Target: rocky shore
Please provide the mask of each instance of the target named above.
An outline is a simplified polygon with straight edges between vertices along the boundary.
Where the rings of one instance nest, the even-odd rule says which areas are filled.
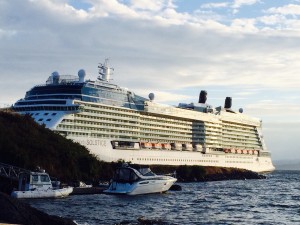
[[[36,209],[32,207],[28,204],[18,200],[12,198],[6,194],[0,192],[0,223],[20,224],[25,225],[77,225],[71,219],[61,218],[61,217],[49,215]]]

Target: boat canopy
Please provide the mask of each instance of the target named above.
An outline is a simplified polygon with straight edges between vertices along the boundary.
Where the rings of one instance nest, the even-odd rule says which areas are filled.
[[[115,174],[114,181],[122,183],[131,183],[136,181],[140,179],[140,178],[132,168],[127,167],[127,168],[122,167],[117,169]]]

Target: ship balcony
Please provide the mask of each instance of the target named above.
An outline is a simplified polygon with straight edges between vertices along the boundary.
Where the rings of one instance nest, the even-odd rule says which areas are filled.
[[[185,143],[191,143],[192,141],[192,139],[188,138],[176,137],[170,136],[168,137],[154,136],[149,135],[145,134],[140,134],[140,139],[144,141],[157,142],[165,142],[170,143],[174,142]]]
[[[128,126],[136,128],[136,129],[139,128],[139,125],[135,123],[126,121],[127,122],[115,121],[107,120],[103,119],[99,120],[94,120],[83,118],[77,119],[77,118],[73,121],[75,122],[69,122],[70,124],[81,125],[90,125],[88,124],[96,125],[105,124],[107,126],[117,126],[115,125],[122,126]]]
[[[142,124],[138,126],[141,127],[145,129],[151,129],[156,130],[169,131],[171,130],[175,132],[184,132],[182,133],[187,132],[191,133],[193,132],[189,129],[180,129],[176,127],[177,128],[173,127],[167,126],[169,127],[167,127],[163,125],[161,126],[145,125]]]
[[[158,122],[151,120],[146,120],[142,118],[140,120],[141,125],[149,126],[153,125],[164,126],[169,126],[170,128],[171,129],[176,128],[191,129],[191,125],[187,124],[181,125],[177,123],[179,122],[165,122],[167,121],[162,122]]]
[[[260,142],[256,141],[249,140],[240,138],[232,138],[234,137],[230,138],[224,138],[223,136],[222,141],[225,142],[229,142],[242,143],[252,145],[260,145]]]
[[[225,137],[230,138],[234,136],[236,137],[243,138],[251,139],[253,140],[257,140],[257,136],[256,138],[255,135],[246,135],[239,133],[234,133],[222,132],[222,136]]]
[[[170,136],[177,137],[192,138],[192,135],[188,133],[184,133],[168,132],[161,132],[157,131],[140,129],[140,133],[143,134],[159,135],[157,136],[161,135]]]
[[[71,123],[63,123],[58,126],[61,128],[64,126],[65,129],[75,129],[91,131],[104,130],[113,130],[130,131],[139,132],[140,130],[136,128],[128,127],[122,127],[117,125],[111,126],[96,125],[90,124],[85,124],[83,125]]]
[[[247,129],[239,128],[231,127],[223,126],[222,129],[223,131],[232,132],[237,132],[239,133],[252,134],[257,132],[253,129]]]
[[[135,119],[139,119],[140,118],[140,114],[135,110],[130,111],[132,110],[126,108],[122,109],[124,108],[121,109],[117,107],[111,109],[107,109],[107,106],[98,105],[98,104],[94,106],[90,106],[84,105],[85,112],[98,115],[102,113],[103,112],[114,114],[120,114],[135,117]]]
[[[97,121],[98,119],[105,118],[112,119],[116,119],[124,121],[131,121],[135,122],[138,120],[135,118],[133,118],[121,116],[116,116],[118,115],[114,116],[105,114],[97,114],[97,118],[96,116],[92,116],[85,112],[81,112],[80,115],[82,116],[86,116],[87,119]],[[92,118],[93,117],[95,118]]]

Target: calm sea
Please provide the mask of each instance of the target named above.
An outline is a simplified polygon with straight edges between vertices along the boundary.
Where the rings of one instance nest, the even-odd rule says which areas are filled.
[[[80,224],[113,224],[125,221],[136,223],[138,218],[143,216],[147,219],[154,219],[162,221],[165,224],[273,224],[300,224],[300,171],[276,171],[263,180],[217,181],[219,182],[193,183],[181,183],[182,191],[170,191],[165,194],[155,194],[140,196],[114,196],[101,194],[97,195],[73,196],[64,199],[30,200],[28,202],[35,207],[50,214],[71,218]]]

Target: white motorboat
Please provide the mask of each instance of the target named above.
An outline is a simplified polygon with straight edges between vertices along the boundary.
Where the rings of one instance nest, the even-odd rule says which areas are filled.
[[[119,194],[134,195],[156,193],[161,193],[165,192],[170,189],[170,188],[177,180],[176,178],[169,176],[161,175],[157,175],[152,172],[149,167],[145,168],[135,169],[126,165],[121,166],[123,167],[117,168],[114,177],[108,189],[103,192],[109,194]]]
[[[17,198],[54,198],[65,197],[69,195],[73,191],[73,187],[59,188],[53,187],[51,180],[49,176],[45,171],[40,171],[42,172],[28,172],[20,173],[19,178],[19,186],[17,191],[13,191],[11,194],[12,197]]]

